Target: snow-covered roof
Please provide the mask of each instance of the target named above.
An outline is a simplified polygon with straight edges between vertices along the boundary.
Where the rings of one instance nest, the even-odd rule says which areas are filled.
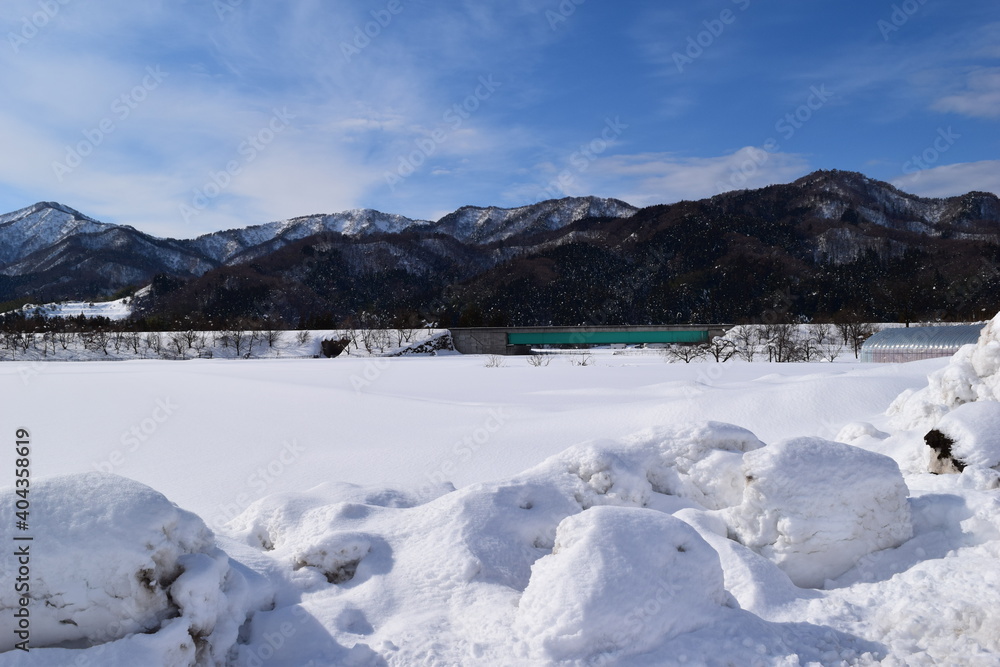
[[[862,350],[947,348],[956,350],[963,345],[977,343],[984,324],[973,324],[971,325],[953,325],[891,328],[883,330],[873,335],[864,342]]]

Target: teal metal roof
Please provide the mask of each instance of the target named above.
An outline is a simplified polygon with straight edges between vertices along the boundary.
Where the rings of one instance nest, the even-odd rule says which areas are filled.
[[[709,342],[709,330],[669,330],[667,331],[650,331],[556,332],[539,331],[531,332],[513,332],[507,334],[509,345],[575,344],[629,344],[652,343],[696,343]]]
[[[904,327],[884,329],[868,338],[864,343],[862,349],[881,348],[917,347],[952,347],[957,348],[963,345],[977,342],[981,331],[985,325],[981,324],[974,325],[949,325],[925,327]]]

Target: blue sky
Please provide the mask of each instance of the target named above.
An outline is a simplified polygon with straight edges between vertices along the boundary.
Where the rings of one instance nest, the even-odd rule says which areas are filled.
[[[676,3],[629,0],[372,0],[163,0],[5,0],[0,52],[0,211],[11,211],[41,200],[57,200],[103,221],[127,224],[160,236],[183,237],[301,215],[367,207],[432,220],[464,204],[516,206],[554,197],[594,194],[646,205],[706,197],[728,190],[790,181],[817,168],[854,169],[925,196],[953,195],[976,189],[1000,193],[1000,11],[995,0],[817,1],[710,0]]]

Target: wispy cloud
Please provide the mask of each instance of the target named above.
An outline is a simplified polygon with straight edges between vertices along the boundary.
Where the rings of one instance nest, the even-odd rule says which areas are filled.
[[[986,160],[976,162],[951,164],[924,170],[895,179],[892,183],[904,191],[927,197],[947,197],[960,195],[974,190],[993,193],[1000,196],[1000,160]]]
[[[643,206],[710,197],[725,191],[763,187],[772,184],[789,182],[809,172],[810,166],[805,156],[778,152],[770,153],[759,148],[746,147],[729,154],[709,157],[688,157],[667,153],[653,153],[611,156],[597,161],[581,188],[593,187],[605,192],[615,190],[614,195],[635,205]]]
[[[958,92],[947,95],[934,102],[933,108],[939,111],[956,113],[974,117],[991,118],[1000,117],[1000,68],[977,68],[964,77],[963,89]]]

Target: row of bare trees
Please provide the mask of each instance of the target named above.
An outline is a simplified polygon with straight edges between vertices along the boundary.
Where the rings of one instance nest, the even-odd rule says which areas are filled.
[[[131,356],[149,358],[181,359],[186,358],[210,358],[216,355],[241,358],[249,358],[274,348],[280,348],[293,339],[300,347],[310,342],[312,334],[309,330],[288,331],[268,321],[234,320],[215,332],[192,329],[163,332],[141,332],[122,327],[108,326],[79,330],[34,332],[14,330],[0,330],[0,359],[60,356],[61,352],[83,350],[109,357]],[[345,331],[345,337],[356,350],[364,349],[370,355],[383,353],[419,340],[422,328],[402,326],[384,329],[374,328],[376,318],[363,318]]]
[[[846,349],[852,350],[856,359],[865,340],[878,331],[878,326],[870,323],[844,322],[835,324],[819,323],[803,325],[780,324],[741,325],[733,328],[723,337],[717,337],[707,344],[695,345],[673,345],[663,350],[667,361],[688,363],[702,359],[712,359],[716,362],[725,362],[735,357],[749,362],[766,359],[772,362],[788,362],[833,361]]]
[[[31,356],[50,357],[66,351],[81,349],[111,357],[112,350],[118,356],[125,354],[130,356],[178,359],[196,357],[209,358],[214,355],[213,349],[229,350],[236,357],[249,358],[258,350],[278,347],[291,332],[272,327],[256,328],[249,322],[237,322],[220,331],[199,331],[191,329],[171,332],[138,332],[121,328],[78,331],[51,331],[40,333],[13,331],[0,331],[0,358],[8,356],[12,359]],[[294,341],[303,346],[310,341],[312,334],[308,331],[296,331]]]

